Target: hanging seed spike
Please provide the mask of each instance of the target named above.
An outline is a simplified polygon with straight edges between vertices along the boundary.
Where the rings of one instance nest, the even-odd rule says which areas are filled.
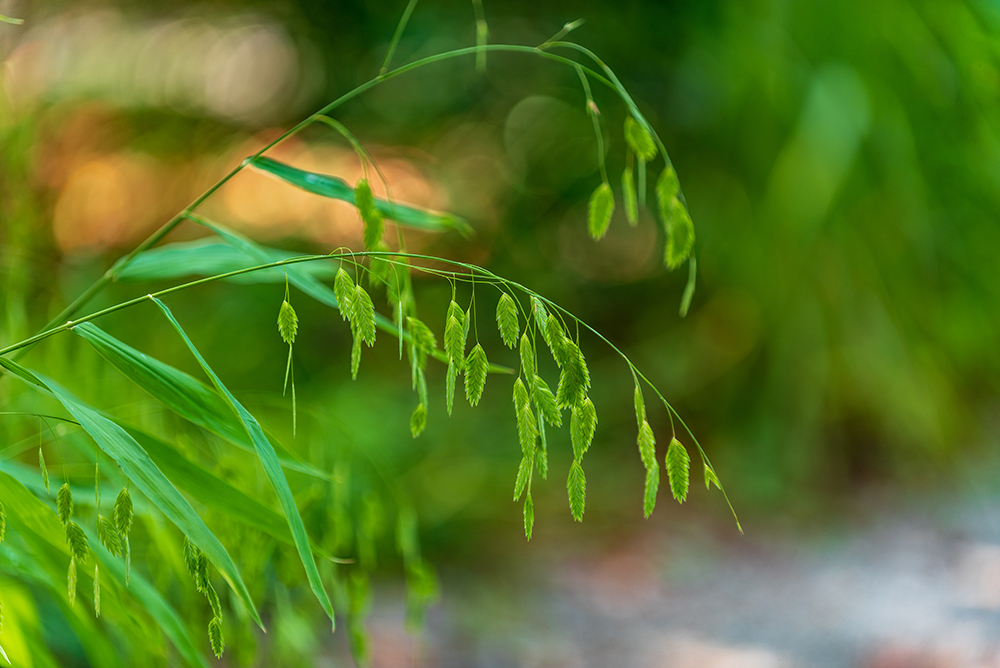
[[[574,459],[571,465],[567,481],[567,489],[570,507],[572,515],[575,521],[582,522],[585,508],[586,481],[584,472],[579,462]]]
[[[674,437],[669,444],[666,456],[666,467],[673,497],[680,503],[685,502],[689,487],[689,473],[690,457],[686,448]]]
[[[113,512],[115,528],[123,539],[127,538],[132,527],[134,514],[132,501],[129,492],[127,488],[122,488],[116,499]]]
[[[294,343],[297,334],[298,326],[298,320],[296,312],[289,302],[283,300],[279,310],[277,322],[279,333],[282,339],[286,344],[290,345]]]
[[[489,365],[485,352],[481,345],[477,344],[470,353],[466,361],[465,384],[466,397],[471,406],[475,407],[479,402],[485,387]]]
[[[122,547],[121,538],[113,522],[104,516],[98,515],[98,537],[101,543],[113,556],[117,557],[121,555],[122,551]]]
[[[71,606],[75,605],[76,595],[77,575],[75,559],[71,556],[68,569],[67,580],[68,599]]]
[[[81,527],[75,521],[69,521],[66,526],[66,541],[70,549],[71,554],[74,559],[82,564],[86,562],[87,554],[89,547],[89,543],[85,533]]]
[[[349,274],[341,267],[335,276],[334,289],[335,296],[337,300],[342,319],[346,321],[351,319],[353,311],[353,306],[354,284]]]
[[[530,541],[533,533],[534,515],[532,497],[530,491],[527,494],[524,506],[524,524],[526,539]]]
[[[64,483],[57,492],[57,514],[61,522],[65,527],[72,517],[73,511],[73,504],[72,493],[68,483]]]
[[[694,227],[686,207],[675,196],[670,203],[665,224],[667,232],[667,241],[664,252],[664,262],[668,269],[673,270],[677,268],[690,256],[695,239]]]
[[[610,225],[615,206],[614,197],[611,187],[608,183],[602,182],[592,194],[588,204],[588,230],[593,240],[599,240],[605,236]]]
[[[517,345],[517,341],[519,330],[519,320],[517,310],[517,306],[513,298],[507,292],[502,292],[497,307],[496,318],[500,334],[504,343],[508,348],[512,349]]]
[[[426,406],[421,402],[412,413],[410,421],[411,433],[414,439],[415,438],[419,437],[426,427],[427,417]]]
[[[100,588],[99,565],[95,563],[94,580],[94,601],[95,615],[98,619],[101,614],[101,601]]]
[[[647,162],[653,160],[656,156],[656,146],[652,137],[646,129],[641,125],[631,116],[627,116],[624,125],[624,134],[627,144],[640,160]]]
[[[572,445],[575,459],[580,460],[589,449],[596,431],[597,419],[595,407],[588,396],[573,406],[570,428]]]
[[[208,627],[208,633],[213,653],[217,659],[221,659],[224,653],[225,645],[221,619],[217,617],[213,617],[210,621]]]

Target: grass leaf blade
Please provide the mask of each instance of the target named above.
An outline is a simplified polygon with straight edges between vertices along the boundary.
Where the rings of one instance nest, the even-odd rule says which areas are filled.
[[[274,489],[283,510],[309,581],[310,586],[323,608],[334,624],[334,612],[329,598],[323,586],[311,549],[302,519],[289,486],[273,448],[257,421],[236,399],[221,381],[204,359],[166,305],[158,299],[153,299],[181,337],[215,387],[226,399],[250,437],[262,466]]]

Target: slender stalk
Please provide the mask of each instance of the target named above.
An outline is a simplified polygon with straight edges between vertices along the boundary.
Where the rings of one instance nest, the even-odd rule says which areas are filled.
[[[398,24],[391,41],[387,52],[380,69],[380,75],[386,74],[388,67],[411,15],[416,5],[418,0],[410,0]]]
[[[43,328],[47,330],[63,320],[71,317],[95,295],[110,283],[137,255],[158,243],[209,197],[241,171],[250,159],[258,157],[278,144],[292,136],[346,102],[387,80],[426,65],[483,51],[496,51],[532,54],[576,68],[581,66],[589,76],[613,89],[621,91],[615,83],[591,69],[580,65],[571,59],[546,52],[534,47],[496,44],[462,48],[423,58],[380,75],[360,85],[336,99],[273,140],[222,178],[166,223],[138,246],[108,269],[102,277],[89,287]]]

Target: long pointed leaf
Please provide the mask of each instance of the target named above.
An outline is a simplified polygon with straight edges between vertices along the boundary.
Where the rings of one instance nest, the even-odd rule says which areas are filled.
[[[253,442],[262,466],[276,493],[286,518],[313,592],[334,624],[334,611],[323,585],[313,557],[305,528],[289,486],[273,448],[263,432],[257,420],[242,406],[221,381],[204,359],[166,305],[159,300],[153,299],[181,337],[217,390],[225,397],[243,425]]]
[[[355,197],[353,188],[340,178],[329,175],[305,171],[263,156],[250,159],[249,164],[288,183],[313,194],[342,201],[355,205]],[[375,207],[383,216],[404,226],[434,232],[456,230],[468,238],[474,231],[467,221],[454,215],[426,210],[375,198]]]
[[[116,281],[148,281],[172,279],[190,275],[210,276],[252,267],[260,263],[239,249],[212,237],[192,241],[170,243],[138,254],[116,274]],[[285,281],[285,271],[281,268],[272,268],[238,275],[226,280],[242,283],[279,283]],[[330,262],[316,262],[299,264],[299,271],[320,278],[333,278],[336,270]],[[293,252],[267,247],[261,247],[267,258],[268,263],[284,260],[296,256]]]
[[[233,414],[227,402],[219,394],[190,375],[145,354],[127,345],[88,322],[73,327],[73,331],[91,344],[97,352],[126,376],[183,418],[249,451],[253,451],[253,445],[245,430]],[[303,462],[297,461],[279,444],[275,444],[275,449],[281,453],[279,460],[285,468],[329,480],[329,474]]]

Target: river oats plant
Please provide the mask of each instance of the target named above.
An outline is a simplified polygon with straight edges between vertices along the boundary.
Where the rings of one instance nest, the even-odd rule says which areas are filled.
[[[60,465],[50,472],[43,447],[38,447],[38,467],[8,465],[0,469],[0,532],[5,572],[60,593],[66,617],[80,637],[94,631],[89,642],[108,643],[76,602],[84,585],[93,587],[93,617],[113,615],[123,634],[140,637],[158,627],[185,664],[205,666],[204,646],[221,658],[230,634],[244,647],[251,625],[266,626],[256,606],[262,589],[242,554],[242,570],[192,503],[243,528],[235,537],[256,536],[294,549],[312,593],[332,622],[343,614],[356,663],[367,663],[365,624],[377,548],[392,524],[402,560],[410,620],[417,624],[438,590],[433,571],[421,555],[414,507],[393,486],[354,481],[364,500],[350,508],[351,464],[345,460],[328,471],[297,456],[266,430],[214,370],[167,303],[169,295],[225,279],[283,283],[283,298],[275,305],[277,337],[289,348],[282,383],[295,436],[299,417],[293,362],[300,323],[295,303],[308,297],[336,310],[351,333],[350,375],[359,376],[365,349],[390,336],[408,368],[415,397],[409,430],[417,439],[432,418],[430,394],[444,391],[446,413],[452,414],[456,392],[475,408],[488,382],[509,387],[521,459],[511,477],[514,500],[522,503],[525,537],[531,540],[534,524],[533,488],[549,477],[548,432],[565,427],[569,432],[573,456],[568,471],[550,471],[558,479],[565,475],[569,512],[582,522],[586,503],[585,457],[599,424],[585,351],[591,345],[609,345],[633,375],[638,454],[647,473],[641,501],[646,518],[655,510],[663,462],[672,497],[683,504],[689,491],[690,448],[699,456],[705,485],[724,492],[718,475],[695,437],[653,383],[614,344],[570,312],[526,286],[470,263],[407,251],[400,227],[470,236],[476,227],[459,217],[395,202],[383,173],[360,139],[334,117],[338,108],[384,82],[445,60],[467,58],[482,72],[492,52],[509,52],[570,68],[580,84],[583,104],[595,130],[600,176],[582,221],[595,241],[605,236],[619,201],[633,227],[647,201],[647,171],[657,171],[651,201],[662,232],[664,264],[673,271],[688,262],[689,277],[680,308],[682,317],[691,303],[695,282],[694,227],[665,147],[612,70],[587,48],[563,38],[582,22],[569,23],[551,39],[537,46],[491,44],[482,3],[474,1],[477,44],[390,68],[394,52],[416,3],[410,0],[378,75],[311,115],[247,159],[120,260],[38,333],[0,349],[0,364],[8,383],[18,383],[62,411],[5,411],[5,419],[37,421],[39,436],[50,433]],[[245,493],[223,475],[189,459],[167,434],[150,433],[81,400],[56,380],[32,369],[27,354],[43,339],[78,335],[106,361],[196,431],[219,438],[227,449],[254,455],[276,496],[280,512]],[[244,169],[259,170],[292,187],[356,206],[365,247],[302,256],[262,245],[199,212],[202,204]],[[279,162],[266,155],[274,146],[316,124],[342,137],[355,150],[364,175],[355,183]],[[97,324],[107,313],[151,308],[199,367],[207,383],[110,335]],[[603,118],[590,89],[593,84],[609,87],[629,112],[623,128],[626,168],[614,186],[605,163]],[[165,563],[183,563],[207,621],[207,644],[192,637],[156,574]],[[332,487],[331,540],[311,539],[288,474]],[[113,281],[172,281],[170,286],[81,316],[88,303]],[[412,277],[420,272],[450,283],[452,298],[445,313],[419,315]],[[79,475],[67,475],[65,449],[77,449],[93,461],[93,496]],[[673,430],[667,445],[659,451],[647,412],[665,410]],[[211,236],[194,242],[159,243],[180,225],[202,226]],[[489,350],[480,342],[479,330],[495,324],[506,350]],[[446,366],[444,388],[430,388],[425,371],[432,361]],[[58,437],[54,423],[78,426],[90,439]],[[539,355],[552,355],[559,377],[543,378]],[[112,483],[121,488],[113,502],[101,501],[101,488]],[[180,531],[182,544],[160,529],[166,519]],[[49,477],[62,481],[53,500]],[[374,196],[373,183],[381,183],[386,199]],[[132,532],[141,524],[142,545]]]

